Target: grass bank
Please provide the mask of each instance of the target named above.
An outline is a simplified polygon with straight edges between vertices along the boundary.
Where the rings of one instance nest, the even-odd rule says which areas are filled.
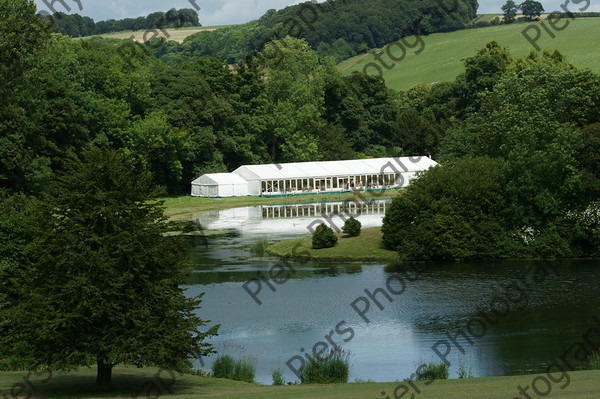
[[[451,81],[464,71],[464,59],[475,55],[477,49],[494,40],[503,46],[508,46],[513,56],[518,57],[526,56],[534,48],[528,40],[523,36],[522,31],[528,27],[530,23],[517,23],[474,29],[469,29],[446,33],[438,33],[420,37],[426,45],[418,55],[414,53],[422,46],[406,50],[406,57],[400,62],[392,61],[385,51],[382,57],[386,65],[394,67],[388,70],[382,67],[384,78],[388,87],[398,90],[406,90],[418,83],[432,84],[436,82]],[[531,23],[540,29],[541,34],[537,44],[542,49],[558,50],[567,57],[567,61],[583,68],[588,68],[596,73],[600,73],[600,43],[597,32],[600,28],[600,18],[580,18],[570,21],[568,26],[561,32],[552,31],[555,37],[551,37],[538,22]],[[376,62],[372,54],[363,54],[341,62],[338,66],[345,76],[355,71],[362,72],[366,64]],[[398,58],[401,54],[401,50],[394,48],[391,53]],[[415,39],[407,38],[407,43],[415,43]],[[370,66],[369,73],[375,73],[375,69]],[[535,31],[531,30],[530,35],[534,36]],[[378,53],[386,48],[376,49]],[[544,22],[548,26],[548,21]]]
[[[165,203],[165,213],[168,218],[181,220],[192,218],[193,214],[214,210],[219,210],[238,207],[266,205],[321,202],[332,201],[340,201],[356,199],[360,201],[364,200],[387,199],[397,196],[402,190],[388,190],[385,191],[358,193],[314,194],[316,195],[298,195],[294,196],[270,198],[266,197],[253,197],[249,196],[243,197],[221,198],[204,198],[187,196],[175,197],[161,198]]]
[[[383,246],[381,228],[379,227],[363,229],[358,237],[345,237],[342,233],[338,234],[338,244],[334,248],[312,249],[312,236],[307,237],[287,240],[278,242],[271,245],[267,248],[267,252],[273,255],[284,257],[291,257],[292,252],[304,258],[308,254],[313,261],[377,261],[386,262],[393,261],[398,259],[398,254],[394,251],[387,250]]]
[[[34,397],[59,398],[129,398],[160,397],[176,399],[209,398],[254,399],[264,398],[283,399],[289,398],[298,399],[326,398],[331,399],[356,399],[394,397],[393,391],[400,385],[408,385],[404,382],[277,386],[266,386],[209,377],[174,374],[174,379],[167,373],[161,373],[162,381],[155,377],[157,369],[147,368],[140,369],[134,368],[116,367],[113,373],[113,392],[100,395],[95,389],[95,368],[64,374],[53,373],[48,382],[42,383],[47,376],[29,378],[30,386],[23,382],[27,372],[0,372],[0,396],[5,397],[27,397],[35,389]],[[421,393],[409,392],[404,396],[409,397],[413,394],[420,399],[501,399],[520,397],[517,386],[531,386],[534,375],[445,380],[436,381],[427,386],[423,381],[412,382]],[[578,371],[569,373],[570,380],[568,384],[566,379],[552,385],[552,397],[562,399],[596,398],[598,394],[598,381],[600,377],[600,371]],[[22,387],[22,391],[17,395],[18,388],[10,393],[14,387]],[[556,380],[560,377],[556,374],[551,376]],[[404,389],[399,389],[398,394],[402,393]],[[548,389],[542,382],[543,389]]]

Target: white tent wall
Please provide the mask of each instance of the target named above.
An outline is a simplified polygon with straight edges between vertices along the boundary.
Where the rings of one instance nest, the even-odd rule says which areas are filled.
[[[195,180],[192,184],[192,195],[210,196],[215,197],[277,195],[290,195],[308,193],[317,193],[343,191],[353,188],[358,188],[368,190],[375,190],[406,187],[419,171],[424,171],[438,164],[428,157],[404,157],[402,158],[384,158],[340,161],[304,162],[280,164],[248,165],[241,166],[231,173],[207,174]]]
[[[213,197],[221,197],[244,196],[248,196],[248,182],[236,175],[231,173],[218,173],[216,174],[205,174],[192,182],[192,196]]]

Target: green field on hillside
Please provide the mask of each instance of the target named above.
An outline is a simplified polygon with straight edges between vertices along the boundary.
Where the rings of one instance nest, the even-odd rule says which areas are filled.
[[[178,28],[165,28],[164,30],[169,35],[168,40],[171,40],[181,42],[187,37],[196,33],[204,31],[213,31],[218,29],[227,27],[233,25],[223,25],[219,26],[194,27]],[[141,30],[137,31],[129,31],[115,32],[98,35],[83,37],[85,38],[96,37],[100,37],[116,39],[127,39],[134,35],[136,41],[141,42],[144,40],[144,35],[147,30]],[[160,30],[157,30],[160,36],[158,37],[165,37],[164,33]],[[154,34],[149,33],[146,39],[153,39]]]
[[[134,398],[157,397],[177,399],[192,398],[236,398],[253,399],[274,398],[315,399],[319,398],[338,399],[357,399],[397,397],[405,391],[404,386],[409,390],[404,397],[409,398],[411,394],[420,399],[501,399],[520,397],[518,386],[528,387],[528,392],[532,392],[531,386],[534,375],[499,377],[441,380],[425,385],[424,381],[412,382],[419,392],[415,393],[407,382],[334,384],[312,385],[268,386],[214,378],[163,372],[157,376],[157,369],[147,368],[140,369],[120,366],[115,368],[113,374],[113,391],[106,394],[99,394],[95,388],[95,368],[85,369],[67,374],[53,373],[49,379],[47,373],[37,377],[32,373],[28,379],[26,372],[0,372],[0,393],[1,397],[39,397],[68,399],[81,398]],[[576,371],[564,376],[557,372],[550,376],[558,383],[552,383],[543,373],[542,377],[553,384],[549,387],[538,380],[536,388],[552,392],[551,398],[564,399],[598,398],[598,382],[600,371]]]
[[[494,40],[503,46],[508,46],[513,56],[525,56],[534,48],[521,32],[531,24],[525,23],[516,23],[509,25],[503,25],[445,33],[439,33],[421,37],[426,45],[420,55],[414,53],[423,46],[418,46],[413,49],[407,48],[406,56],[402,61],[394,62],[385,53],[382,57],[386,65],[395,67],[389,70],[382,67],[387,86],[397,90],[405,90],[417,83],[431,84],[436,82],[451,81],[460,73],[464,71],[463,60],[475,54],[477,49]],[[569,25],[561,32],[552,31],[555,36],[554,40],[538,22],[532,23],[540,28],[541,36],[537,43],[541,49],[558,50],[566,56],[568,61],[582,68],[587,68],[597,73],[600,73],[600,44],[598,33],[600,29],[600,18],[578,18],[570,21]],[[362,73],[364,66],[371,62],[376,62],[372,54],[363,54],[342,62],[338,66],[346,76],[356,70]],[[402,53],[401,48],[391,48],[392,54],[399,59]],[[416,42],[414,38],[406,38],[407,43],[412,44]],[[378,72],[371,66],[368,73],[374,74]],[[532,29],[531,37],[536,33]],[[375,50],[380,52],[386,48]],[[543,22],[547,27],[549,22]],[[559,26],[565,22],[560,21]]]

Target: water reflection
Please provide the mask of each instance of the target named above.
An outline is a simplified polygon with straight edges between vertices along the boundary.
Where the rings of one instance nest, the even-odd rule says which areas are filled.
[[[206,230],[223,230],[234,229],[247,234],[261,234],[267,232],[274,234],[283,234],[287,236],[302,234],[310,234],[310,228],[314,229],[318,223],[325,223],[337,231],[341,230],[345,220],[351,217],[358,219],[364,227],[373,227],[380,226],[387,206],[390,200],[370,200],[362,202],[352,201],[324,202],[318,203],[256,206],[212,211],[194,215],[194,219]]]
[[[442,362],[431,348],[437,342],[456,336],[465,353],[453,345],[448,356],[451,365],[451,378],[456,378],[460,364],[470,367],[476,376],[504,375],[543,370],[545,366],[561,355],[592,323],[592,315],[600,313],[600,263],[596,260],[576,260],[551,262],[558,273],[549,273],[542,283],[527,286],[527,300],[486,327],[486,331],[470,343],[458,333],[511,283],[518,282],[524,270],[537,263],[508,261],[455,264],[420,264],[423,271],[417,274],[406,274],[407,265],[293,263],[295,272],[290,280],[272,291],[265,285],[260,295],[262,305],[258,306],[241,286],[246,280],[264,275],[278,260],[271,257],[257,257],[249,249],[259,239],[276,240],[308,234],[306,227],[312,218],[303,216],[301,208],[257,208],[199,215],[209,227],[223,229],[235,226],[239,235],[208,237],[208,246],[200,245],[193,248],[194,273],[188,287],[190,294],[206,292],[199,315],[222,325],[220,335],[211,340],[219,351],[237,356],[242,352],[257,358],[257,381],[271,384],[271,372],[279,367],[288,381],[297,379],[285,364],[290,357],[301,354],[300,348],[310,351],[315,343],[326,340],[326,335],[343,320],[355,335],[346,343],[338,334],[329,337],[352,353],[351,380],[393,381],[409,377],[421,362]],[[388,290],[389,299],[379,291],[375,296],[383,310],[371,298],[367,324],[350,305],[359,297],[368,297],[367,290],[372,294],[379,288]],[[388,279],[404,275],[406,286],[398,296],[385,287]],[[371,214],[381,222],[383,212]],[[304,225],[297,229],[291,228],[298,220]],[[213,358],[207,358],[205,366],[210,367]],[[315,211],[313,218],[324,213]],[[391,285],[399,293],[399,285]],[[230,347],[243,348],[232,352]]]

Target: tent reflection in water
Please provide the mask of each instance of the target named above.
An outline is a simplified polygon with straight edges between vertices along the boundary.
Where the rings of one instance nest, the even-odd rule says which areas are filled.
[[[403,157],[401,158],[384,158],[336,161],[302,162],[278,164],[248,165],[241,166],[231,173],[223,173],[203,175],[192,183],[192,196],[215,197],[250,196],[279,196],[343,192],[351,189],[378,190],[406,187],[418,172],[426,170],[438,164],[429,157]]]

